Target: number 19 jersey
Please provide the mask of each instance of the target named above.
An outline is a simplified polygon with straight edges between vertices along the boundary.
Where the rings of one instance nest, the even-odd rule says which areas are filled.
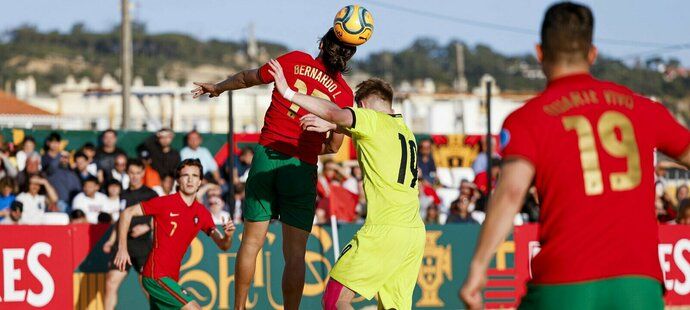
[[[654,152],[657,148],[669,156],[678,157],[690,146],[690,132],[678,123],[662,105],[639,95],[620,85],[595,79],[587,73],[563,77],[549,82],[545,91],[506,118],[501,136],[504,157],[516,156],[530,161],[536,169],[535,183],[541,202],[539,236],[541,250],[532,261],[533,284],[569,283],[628,275],[647,276],[661,281],[662,277],[658,255],[658,228],[654,205]]]
[[[367,216],[364,225],[390,225],[402,227],[424,227],[419,212],[419,196],[417,181],[417,147],[414,135],[405,124],[401,114],[390,115],[370,109],[352,108],[353,118],[353,125],[349,128],[357,153],[358,160],[364,176],[363,186],[367,203]]]

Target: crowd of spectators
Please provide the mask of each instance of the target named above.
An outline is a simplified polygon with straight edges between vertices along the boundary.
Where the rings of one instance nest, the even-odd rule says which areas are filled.
[[[211,152],[203,144],[203,137],[194,130],[185,135],[185,147],[179,151],[171,146],[175,133],[169,129],[162,129],[137,146],[135,156],[129,156],[119,145],[117,133],[114,129],[102,132],[97,145],[89,142],[72,151],[66,151],[64,141],[58,132],[49,133],[40,151],[37,142],[32,136],[27,136],[17,146],[0,142],[0,224],[25,224],[114,223],[118,219],[120,211],[143,194],[149,198],[174,193],[176,186],[174,178],[175,167],[182,160],[189,158],[199,158],[204,168],[205,176],[197,198],[207,206],[218,223],[227,220],[241,221],[241,207],[244,196],[244,185],[254,152],[250,147],[243,149],[240,155],[235,157],[235,169],[231,173],[227,164],[219,168]],[[228,192],[231,188],[224,179],[232,175],[235,201],[228,203]]]
[[[171,146],[175,133],[168,129],[161,129],[136,147],[136,156],[129,157],[118,145],[117,131],[111,130],[102,131],[98,145],[87,143],[72,152],[65,151],[61,135],[51,132],[40,151],[34,137],[26,136],[18,146],[0,142],[0,224],[28,224],[113,223],[131,199],[144,191],[161,195],[175,193],[174,170],[182,159],[199,158],[204,169],[204,180],[197,197],[209,210],[217,223],[231,219],[236,223],[241,223],[245,193],[244,189],[254,153],[253,148],[244,146],[234,158],[233,170],[226,164],[219,166],[210,150],[204,146],[202,135],[195,131],[185,134],[185,147],[179,151]],[[432,140],[427,139],[419,141],[418,160],[418,181],[420,192],[420,215],[426,224],[480,224],[484,221],[489,191],[500,177],[501,159],[493,144],[491,157],[486,152],[486,141],[481,141],[480,152],[471,164],[473,177],[461,180],[456,188],[450,188],[439,181]],[[315,224],[326,224],[334,220],[340,223],[364,223],[367,213],[367,203],[364,195],[362,171],[355,161],[340,163],[325,158],[321,163],[317,181],[317,194]],[[660,164],[656,171],[656,212],[660,223],[690,224],[690,195],[687,182],[668,177],[668,169]],[[515,218],[514,225],[538,221],[539,205],[536,189],[531,187],[521,211]]]

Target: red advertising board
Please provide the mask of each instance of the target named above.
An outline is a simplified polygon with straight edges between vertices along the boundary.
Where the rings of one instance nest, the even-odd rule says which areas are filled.
[[[2,263],[0,270],[0,309],[32,309],[36,308],[53,309],[72,309],[73,287],[72,283],[73,265],[72,240],[69,226],[12,226],[0,226],[0,259]]]
[[[665,305],[690,305],[690,226],[674,225],[661,225],[659,229],[659,241],[658,253],[664,277],[666,291],[665,300]],[[538,229],[538,225],[523,225],[515,228],[514,239],[516,247],[515,258],[516,279],[518,284],[516,291],[518,300],[525,294],[525,283],[530,279],[531,259],[539,252]]]

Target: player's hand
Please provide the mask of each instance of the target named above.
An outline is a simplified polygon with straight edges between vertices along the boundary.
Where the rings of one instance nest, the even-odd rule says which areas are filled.
[[[468,309],[483,309],[483,290],[485,287],[487,280],[486,269],[478,268],[470,268],[469,274],[463,286],[459,292],[459,296],[461,300],[465,303]]]
[[[119,247],[118,251],[114,260],[114,263],[117,268],[121,271],[125,271],[126,267],[131,264],[131,262],[130,257],[126,248],[127,247]]]
[[[322,133],[337,129],[337,125],[324,120],[315,115],[311,114],[308,114],[300,118],[301,127],[303,130],[308,131],[318,132]]]
[[[231,221],[227,221],[225,217],[222,217],[222,221],[224,230],[226,236],[229,236],[233,234],[236,229],[236,228],[233,222]]]
[[[149,226],[145,224],[137,224],[131,228],[130,236],[133,238],[136,238],[141,236],[149,232],[150,230]]]
[[[204,94],[208,93],[210,98],[211,97],[216,97],[220,95],[223,91],[219,89],[216,85],[212,83],[208,83],[194,82],[194,84],[199,86],[191,91],[194,99],[199,97]]]
[[[278,61],[272,58],[269,62],[270,67],[269,72],[274,78],[275,85],[281,95],[285,97],[285,93],[289,88],[283,72],[282,67]]]
[[[112,250],[112,248],[114,244],[114,242],[105,242],[103,246],[103,252],[107,254],[110,254]]]

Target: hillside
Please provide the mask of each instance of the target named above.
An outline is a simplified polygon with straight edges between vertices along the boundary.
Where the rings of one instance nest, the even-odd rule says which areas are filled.
[[[70,73],[78,78],[87,77],[97,80],[107,73],[117,76],[119,69],[119,28],[115,27],[109,32],[99,33],[90,31],[82,24],[75,24],[69,32],[41,32],[30,26],[19,27],[9,32],[0,43],[0,79],[1,85],[32,74],[36,78],[39,92],[46,92],[51,84],[63,82]],[[430,78],[434,80],[438,92],[451,90],[456,73],[455,43],[462,44],[464,48],[465,72],[470,87],[476,86],[480,77],[486,73],[492,74],[503,89],[517,91],[535,91],[541,89],[545,83],[535,58],[530,55],[503,55],[484,45],[470,46],[458,41],[443,45],[431,39],[420,38],[404,50],[375,52],[353,64],[353,73],[362,73],[392,79],[395,83]],[[184,83],[187,79],[202,76],[217,76],[248,67],[252,64],[246,53],[246,43],[216,40],[200,41],[189,35],[177,33],[159,34],[148,34],[143,24],[133,24],[134,75],[142,77],[145,84],[156,84],[158,79],[162,77]],[[672,106],[681,109],[690,106],[687,102],[690,97],[690,80],[687,76],[667,74],[680,65],[676,60],[649,59],[634,68],[625,65],[622,61],[602,56],[592,70],[597,77],[622,83],[646,95],[659,97]],[[263,62],[288,50],[284,45],[260,41],[257,62]],[[660,73],[659,68],[665,68],[666,73]]]

